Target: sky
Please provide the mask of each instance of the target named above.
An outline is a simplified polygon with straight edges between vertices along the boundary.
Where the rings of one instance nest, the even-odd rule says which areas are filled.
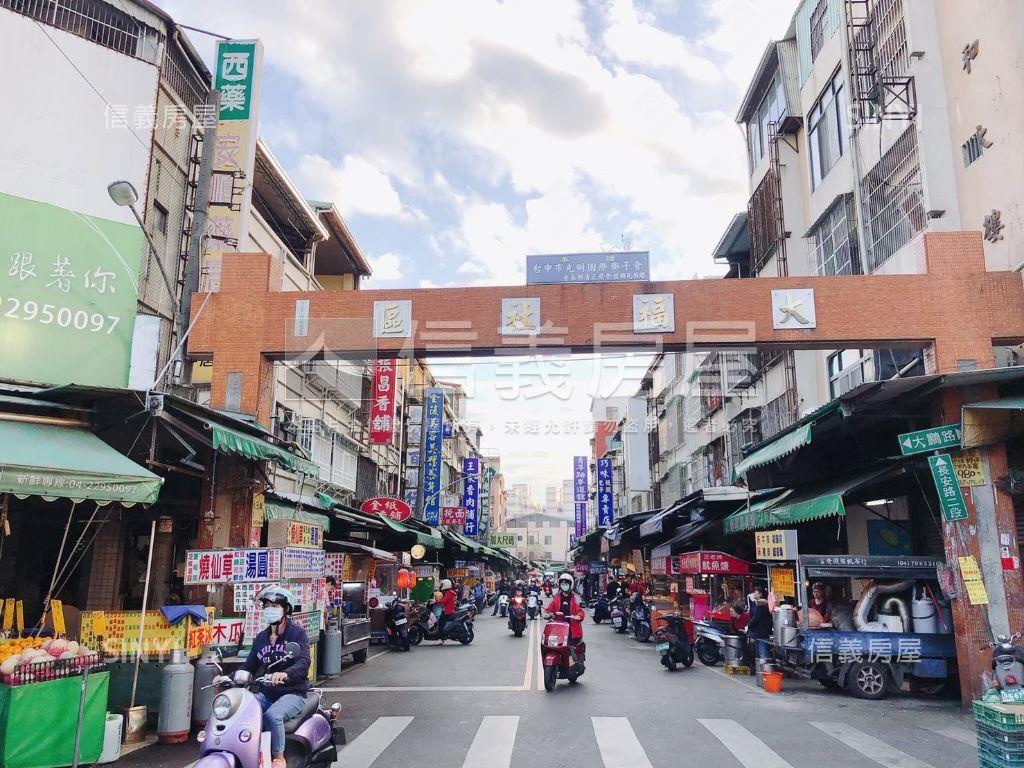
[[[524,284],[526,254],[634,249],[651,252],[651,279],[683,279],[721,274],[710,255],[732,216],[744,208],[748,196],[744,143],[734,115],[767,41],[784,35],[797,0],[505,0],[304,0],[300,2],[157,0],[178,22],[239,39],[260,38],[265,48],[258,132],[307,198],[335,201],[374,269],[366,288]],[[441,379],[475,379],[469,416],[485,426],[484,447],[501,451],[508,482],[530,482],[535,496],[570,474],[572,454],[589,452],[587,435],[525,432],[527,422],[589,422],[590,395],[635,392],[638,375],[615,382],[614,369],[646,367],[645,359],[624,363],[619,355],[599,366],[591,359],[550,359],[539,364],[484,361],[437,364]],[[517,366],[545,381],[533,394],[510,397],[504,381]],[[212,61],[213,37],[187,32],[208,63]]]

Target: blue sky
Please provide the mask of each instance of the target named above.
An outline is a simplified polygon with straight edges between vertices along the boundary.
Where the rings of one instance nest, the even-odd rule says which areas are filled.
[[[369,288],[523,284],[526,254],[631,248],[650,251],[652,278],[671,279],[719,274],[709,255],[732,215],[744,207],[748,194],[742,133],[733,121],[739,101],[768,40],[785,34],[796,0],[613,0],[583,3],[566,0],[399,0],[196,2],[192,0],[157,0],[177,21],[236,38],[260,37],[265,47],[259,133],[306,196],[336,202],[375,269]],[[564,441],[548,456],[511,457],[505,463],[539,491],[568,472],[554,469],[572,445]],[[539,418],[586,417],[590,399],[577,395],[567,403],[551,394],[527,405]],[[470,413],[482,421],[509,412],[481,392]],[[513,435],[496,435],[489,444],[511,454],[523,452]],[[208,60],[214,50],[211,37],[188,33]],[[583,361],[570,366],[583,390],[591,366]]]

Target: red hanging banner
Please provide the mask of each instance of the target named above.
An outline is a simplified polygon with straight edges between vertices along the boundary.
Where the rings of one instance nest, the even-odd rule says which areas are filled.
[[[392,442],[394,431],[395,395],[395,368],[393,360],[374,360],[372,375],[372,398],[369,411],[369,431],[371,444],[387,444]]]

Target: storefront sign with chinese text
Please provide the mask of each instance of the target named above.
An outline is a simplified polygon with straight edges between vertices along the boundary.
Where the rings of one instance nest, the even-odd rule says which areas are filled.
[[[526,268],[527,276],[527,285],[540,284],[645,281],[649,280],[649,252],[627,252],[609,253],[578,253],[543,255],[528,255]]]
[[[275,519],[269,521],[267,526],[268,532],[267,544],[271,547],[286,547],[290,546],[316,548],[323,548],[323,526],[294,520],[281,520]]]
[[[192,550],[186,552],[186,563],[184,581],[185,585],[229,583],[251,581],[275,581],[281,578],[280,559],[280,551],[269,549],[248,549],[246,550]]]
[[[516,544],[516,534],[509,532],[490,532],[488,541],[489,546],[497,548],[508,549],[514,548]]]
[[[955,451],[950,454],[957,480],[961,488],[982,486],[986,483],[982,462],[981,452],[977,449],[971,449],[960,451]]]
[[[957,558],[960,568],[961,576],[968,594],[968,599],[972,605],[987,605],[989,601],[983,579],[976,559],[972,556],[961,556]]]
[[[443,435],[442,426],[444,417],[443,390],[439,388],[428,388],[426,392],[426,406],[423,453],[423,520],[430,525],[438,525],[440,516],[441,472]]]
[[[744,575],[749,573],[749,563],[721,552],[711,551],[697,551],[679,555],[674,558],[674,568],[673,573],[686,574],[711,574]]]
[[[323,577],[325,569],[324,550],[293,547],[288,547],[283,550],[281,571],[283,578],[296,578],[301,579]]]
[[[779,567],[774,566],[770,568],[770,589],[776,596],[796,598],[795,581],[795,574],[793,568]]]
[[[756,559],[760,561],[767,560],[794,560],[798,557],[797,534],[796,529],[778,529],[780,530],[759,531],[755,533],[755,551]]]
[[[401,522],[409,518],[412,513],[410,506],[405,502],[399,499],[387,497],[376,497],[364,501],[360,506],[360,511],[370,514],[379,514],[397,522]]]
[[[597,523],[599,527],[609,528],[614,525],[615,519],[613,504],[612,479],[612,461],[610,457],[597,458],[596,464],[597,480],[597,499],[598,519]]]
[[[465,517],[463,525],[463,533],[468,536],[476,536],[478,532],[479,514],[479,483],[480,461],[478,457],[465,457],[463,461],[464,486],[463,495],[463,506],[465,510]]]
[[[388,444],[392,441],[394,433],[395,395],[395,370],[394,361],[387,359],[374,360],[372,375],[372,396],[369,413],[369,432],[371,444]]]
[[[589,494],[588,481],[588,460],[586,456],[575,456],[573,460],[574,514],[574,526],[575,534],[579,538],[586,534],[586,507]]]
[[[457,526],[461,527],[465,524],[467,517],[467,511],[464,507],[450,506],[446,506],[441,509],[441,514],[440,521],[442,525]]]

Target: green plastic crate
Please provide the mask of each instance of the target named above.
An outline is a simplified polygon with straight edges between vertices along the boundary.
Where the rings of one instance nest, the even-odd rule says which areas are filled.
[[[1024,706],[1006,705],[977,701],[973,701],[973,711],[976,721],[989,725],[1006,732],[1024,732]]]
[[[976,721],[976,729],[979,741],[984,740],[989,743],[1001,746],[1005,745],[1010,748],[1019,747],[1024,749],[1024,731],[1009,731],[981,721]]]
[[[1024,747],[1019,751],[1009,750],[980,740],[978,746],[979,759],[985,758],[992,764],[1000,768],[1024,768]]]

